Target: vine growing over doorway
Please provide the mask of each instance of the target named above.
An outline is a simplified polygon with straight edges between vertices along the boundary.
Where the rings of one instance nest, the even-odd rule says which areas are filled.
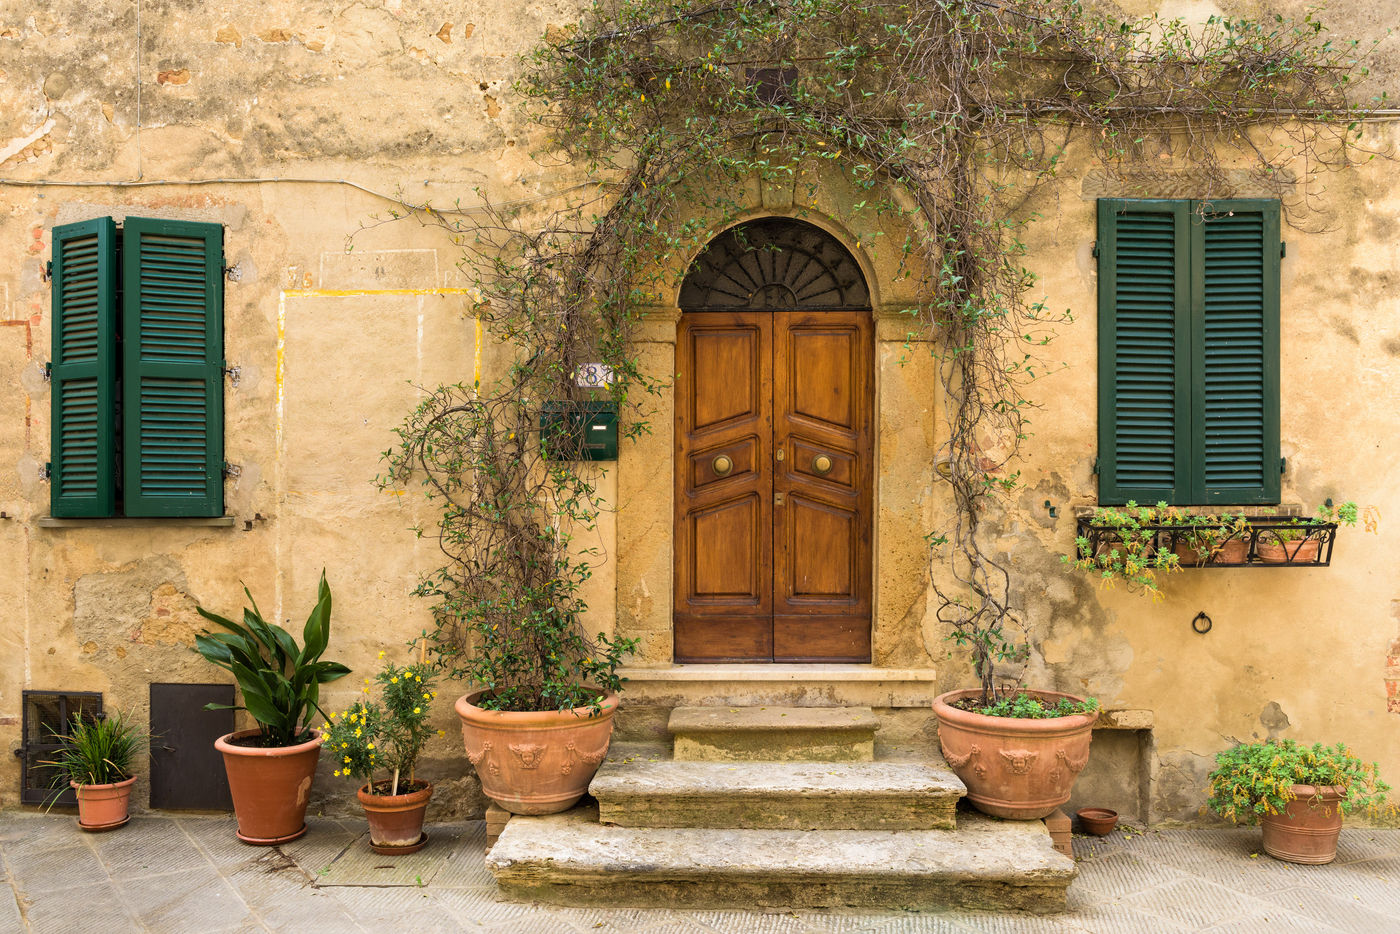
[[[391,460],[397,482],[416,472],[462,488],[448,498],[437,533],[449,562],[424,591],[439,597],[440,642],[463,647],[462,627],[488,637],[512,609],[481,583],[520,563],[522,551],[499,543],[528,540],[549,581],[588,572],[562,528],[588,524],[600,505],[588,472],[538,459],[537,409],[542,400],[578,397],[578,367],[599,361],[612,371],[605,393],[625,405],[659,388],[659,375],[641,365],[630,340],[635,324],[677,288],[686,263],[725,221],[747,208],[749,185],[790,185],[798,217],[819,202],[827,181],[838,176],[855,193],[841,218],[864,249],[893,252],[914,301],[896,310],[933,338],[946,428],[937,460],[955,506],[946,527],[929,530],[938,616],[971,652],[983,692],[995,697],[994,665],[1019,653],[1010,569],[984,539],[990,503],[1017,487],[1016,458],[1029,434],[1030,384],[1043,373],[1039,351],[1067,318],[1035,298],[1035,276],[1022,265],[1033,194],[1067,165],[1096,161],[1126,184],[1148,162],[1190,167],[1194,198],[1229,197],[1242,185],[1275,188],[1295,212],[1308,209],[1310,174],[1365,158],[1361,127],[1370,105],[1357,100],[1367,49],[1333,39],[1313,13],[1301,19],[1116,20],[1066,0],[753,0],[665,3],[654,0],[596,0],[580,24],[537,47],[517,88],[549,140],[541,154],[573,188],[548,210],[490,209],[481,217],[429,209],[418,216],[451,231],[480,292],[478,312],[508,347],[509,371],[497,384],[442,390],[406,424]],[[575,612],[576,585],[559,611]],[[557,597],[548,586],[531,585],[530,594]],[[646,431],[644,419],[631,418],[629,432]]]

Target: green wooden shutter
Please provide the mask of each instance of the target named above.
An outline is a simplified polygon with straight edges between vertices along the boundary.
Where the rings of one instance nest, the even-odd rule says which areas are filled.
[[[1189,403],[1190,298],[1188,205],[1183,201],[1131,201],[1103,199],[1098,202],[1099,291],[1099,500],[1104,504],[1174,502],[1188,494],[1189,471]]]
[[[1223,200],[1193,203],[1192,231],[1194,328],[1193,347],[1194,396],[1193,401],[1192,461],[1196,466],[1190,502],[1229,504],[1278,503],[1280,495],[1279,444],[1279,202],[1262,200]]]
[[[52,367],[51,514],[56,517],[105,517],[114,515],[116,466],[117,294],[117,241],[112,218],[102,218],[53,228]]]
[[[124,512],[129,516],[217,516],[222,514],[222,228],[217,225],[128,217],[123,233],[123,352]]]

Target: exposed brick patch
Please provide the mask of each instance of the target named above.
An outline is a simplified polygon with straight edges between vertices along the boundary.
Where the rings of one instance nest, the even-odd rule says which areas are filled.
[[[189,70],[184,68],[160,71],[157,76],[157,84],[180,85],[186,85],[190,80],[191,75]]]
[[[231,25],[225,25],[217,30],[215,37],[215,42],[225,44],[231,44],[238,48],[242,48],[243,38],[236,28]]]
[[[1400,639],[1396,639],[1389,647],[1385,663],[1385,679],[1387,710],[1392,713],[1400,714]]]
[[[453,26],[452,22],[446,22],[436,34],[436,37],[443,42],[449,44],[452,42],[451,33]]]

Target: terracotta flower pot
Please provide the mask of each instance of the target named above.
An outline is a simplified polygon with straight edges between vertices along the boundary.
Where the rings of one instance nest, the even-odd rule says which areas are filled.
[[[306,832],[305,816],[310,790],[321,748],[321,735],[314,730],[312,740],[292,746],[267,748],[237,745],[230,741],[258,735],[257,729],[228,734],[215,741],[216,748],[222,753],[238,825],[237,837],[244,842],[255,845],[275,845],[298,838]]]
[[[1179,543],[1174,550],[1178,556],[1180,567],[1196,567],[1206,563],[1214,565],[1240,565],[1245,563],[1248,555],[1248,543],[1246,539],[1233,538],[1220,543],[1204,560],[1197,550],[1184,543]]]
[[[1049,815],[1068,800],[1075,779],[1088,762],[1091,731],[1098,714],[1092,713],[1045,719],[1025,719],[988,716],[955,708],[952,703],[980,694],[976,689],[945,693],[934,700],[933,708],[939,722],[939,739],[945,760],[968,788],[967,798],[977,809],[992,816],[1020,820],[1038,819]],[[1025,691],[1029,695],[1051,702],[1063,699],[1082,701],[1078,696],[1046,691]]]
[[[1083,832],[1097,836],[1104,836],[1110,833],[1116,825],[1118,817],[1117,812],[1111,809],[1090,807],[1081,809],[1075,813],[1080,820]]]
[[[1280,860],[1305,864],[1325,864],[1334,860],[1344,816],[1339,803],[1341,789],[1331,786],[1292,785],[1293,797],[1282,814],[1261,816],[1263,847],[1266,853]]]
[[[513,712],[487,710],[474,705],[486,691],[480,691],[459,698],[454,705],[461,722],[466,753],[481,780],[483,792],[503,808],[515,814],[534,815],[564,812],[581,798],[607,752],[619,696],[612,692],[601,700],[602,711],[595,716],[587,706],[561,711]]]
[[[1256,552],[1261,562],[1271,564],[1285,563],[1290,561],[1294,563],[1313,563],[1317,561],[1321,544],[1318,539],[1308,539],[1283,542],[1266,542],[1261,539],[1256,546]]]
[[[136,778],[132,776],[124,781],[110,784],[88,785],[70,782],[76,793],[79,814],[78,821],[80,828],[86,831],[96,832],[114,829],[125,824],[129,818],[129,800]]]
[[[357,797],[365,812],[369,827],[371,844],[376,852],[387,854],[416,852],[424,842],[423,826],[426,809],[433,792],[432,783],[420,782],[424,787],[418,790],[396,795],[370,794],[368,785],[357,790]],[[378,782],[376,786],[388,786],[389,782]]]

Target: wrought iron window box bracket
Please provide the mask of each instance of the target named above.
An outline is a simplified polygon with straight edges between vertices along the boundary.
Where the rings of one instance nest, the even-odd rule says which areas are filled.
[[[1303,517],[1245,515],[1247,528],[1223,540],[1203,563],[1183,560],[1179,566],[1184,569],[1205,568],[1236,568],[1322,567],[1330,566],[1338,523]],[[1188,522],[1144,523],[1134,529],[1125,530],[1115,526],[1095,524],[1089,515],[1078,517],[1076,525],[1076,541],[1082,538],[1088,541],[1088,554],[1099,554],[1101,548],[1122,542],[1124,533],[1152,535],[1150,547],[1156,550],[1176,551],[1178,555],[1191,548],[1189,538],[1192,531],[1202,527]],[[1218,546],[1232,540],[1246,543],[1245,560],[1238,562],[1219,560],[1222,556]],[[1283,560],[1264,560],[1258,552],[1260,546],[1282,546]],[[1283,534],[1302,533],[1301,537],[1285,540]],[[1316,553],[1311,548],[1311,542],[1317,542]]]

